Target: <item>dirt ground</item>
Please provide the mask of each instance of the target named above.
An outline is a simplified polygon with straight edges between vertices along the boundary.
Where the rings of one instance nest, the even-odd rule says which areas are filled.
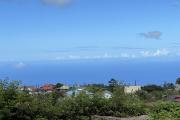
[[[111,117],[103,116],[94,116],[93,115],[92,120],[148,120],[148,116],[147,115],[143,115],[141,116],[136,117],[124,118]]]

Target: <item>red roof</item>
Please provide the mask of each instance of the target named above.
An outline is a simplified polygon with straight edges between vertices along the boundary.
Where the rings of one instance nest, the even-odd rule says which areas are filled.
[[[178,96],[175,96],[175,99],[180,99],[180,95],[176,95]]]
[[[56,85],[50,84],[46,84],[42,86],[41,89],[45,91],[50,91],[54,90],[55,86]]]

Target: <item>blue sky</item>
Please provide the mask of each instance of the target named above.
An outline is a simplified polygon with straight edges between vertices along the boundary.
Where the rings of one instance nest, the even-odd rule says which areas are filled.
[[[1,45],[0,50],[0,61],[19,61],[18,67],[24,66],[23,61],[65,60],[94,59],[145,59],[168,60],[166,59],[178,60],[180,55],[180,36],[179,32],[180,24],[180,0],[0,0],[0,41]]]

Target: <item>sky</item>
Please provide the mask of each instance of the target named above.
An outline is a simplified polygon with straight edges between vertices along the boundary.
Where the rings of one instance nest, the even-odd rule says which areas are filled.
[[[47,61],[78,60],[101,59],[116,59],[123,60],[121,59],[132,60],[136,59],[141,60],[147,60],[151,59],[156,60],[173,60],[178,61],[180,57],[180,36],[179,32],[180,24],[180,0],[0,0],[0,61],[16,61],[20,62],[15,67],[20,68],[25,66],[24,61]]]

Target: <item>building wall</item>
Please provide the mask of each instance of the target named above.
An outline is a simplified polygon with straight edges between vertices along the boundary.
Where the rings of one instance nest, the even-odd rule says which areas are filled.
[[[178,91],[180,91],[180,84],[176,84],[175,90],[176,89]]]
[[[125,86],[124,91],[126,93],[134,93],[140,90],[141,90],[141,86]]]

